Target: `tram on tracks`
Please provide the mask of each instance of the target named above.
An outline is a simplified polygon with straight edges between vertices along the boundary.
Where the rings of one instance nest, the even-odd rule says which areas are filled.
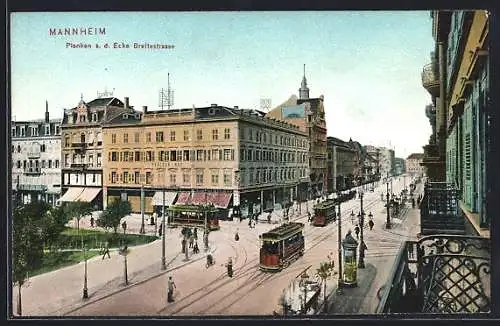
[[[219,225],[220,210],[212,206],[183,205],[174,205],[168,208],[169,224],[170,226],[191,227],[204,228],[206,221],[208,230],[212,231],[221,229]]]
[[[332,221],[336,221],[336,210],[337,200],[333,200],[329,199],[329,200],[324,201],[314,205],[313,210],[314,210],[313,223],[314,226],[325,226]]]
[[[289,222],[260,235],[261,243],[262,245],[260,251],[260,269],[267,272],[280,271],[284,268],[288,267],[290,263],[297,259],[304,254],[305,246],[304,237],[302,232],[304,227],[304,223],[293,222]]]

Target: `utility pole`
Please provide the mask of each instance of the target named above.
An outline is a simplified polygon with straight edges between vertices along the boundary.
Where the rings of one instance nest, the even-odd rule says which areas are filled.
[[[162,270],[166,270],[166,266],[165,249],[166,230],[165,227],[165,214],[166,216],[165,207],[165,187],[163,184],[163,197],[162,216],[162,224],[161,228],[162,232],[162,249],[161,268]]]
[[[363,235],[364,223],[364,216],[365,214],[363,208],[363,196],[364,194],[362,190],[360,193],[360,204],[361,208],[360,225],[360,242],[359,247],[360,245],[359,253],[360,251],[359,255],[358,268],[365,268],[364,258],[365,256],[365,252],[364,254],[365,248],[364,239]]]
[[[145,230],[144,213],[145,208],[144,201],[144,187],[141,183],[141,219],[141,225],[140,232],[141,234],[145,234]]]
[[[390,217],[389,199],[389,179],[387,178],[386,183],[386,192],[387,190],[386,197],[386,207],[387,211],[386,224],[386,229],[390,229],[391,228]],[[388,178],[389,173],[387,173],[387,176]]]
[[[341,217],[341,204],[339,201],[338,208],[338,267],[339,265],[338,270],[339,270],[338,275],[338,286],[336,292],[337,295],[342,295],[343,291],[342,286],[343,286],[342,279],[342,245],[341,222],[342,224]],[[338,196],[339,198],[340,196],[340,192]]]

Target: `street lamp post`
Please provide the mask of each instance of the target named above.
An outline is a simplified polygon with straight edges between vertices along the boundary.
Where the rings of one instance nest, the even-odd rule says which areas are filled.
[[[83,299],[88,299],[88,295],[87,278],[87,259],[85,247],[83,240],[83,234],[81,234],[82,251],[84,258],[84,275],[83,294]]]
[[[144,187],[141,183],[141,219],[142,217],[141,223],[140,234],[145,234],[145,229],[144,212],[145,208],[144,201]]]
[[[165,207],[165,189],[163,189],[163,197],[162,216],[162,224],[161,228],[162,234],[162,251],[161,264],[161,268],[162,270],[166,270],[166,266],[165,247],[166,232],[165,225],[165,214],[166,216]]]
[[[338,270],[339,268],[338,277],[338,284],[336,292],[337,295],[342,295],[343,291],[342,286],[343,288],[342,279],[342,248],[341,244],[342,240],[341,229],[341,204],[339,200],[338,209]],[[339,194],[338,198],[341,195]]]
[[[358,268],[365,268],[364,257],[365,257],[365,253],[364,235],[363,231],[364,227],[364,218],[365,214],[363,208],[363,195],[364,195],[363,191],[360,191],[360,204],[361,208],[360,225],[360,244],[359,253]]]
[[[386,222],[386,229],[390,229],[391,227],[390,216],[389,199],[389,181],[387,178],[386,187],[387,185],[386,204],[387,213]]]

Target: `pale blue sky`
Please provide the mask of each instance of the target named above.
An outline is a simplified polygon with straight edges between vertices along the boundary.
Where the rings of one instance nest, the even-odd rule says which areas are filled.
[[[93,100],[99,91],[115,89],[114,96],[123,99],[126,95],[137,110],[146,104],[151,111],[158,108],[158,90],[167,86],[167,72],[171,73],[171,83],[175,93],[175,107],[208,106],[212,103],[233,107],[259,108],[260,98],[271,98],[273,106],[283,103],[292,93],[298,95],[304,62],[311,98],[324,94],[328,134],[346,140],[350,137],[364,144],[387,145],[389,139],[396,150],[396,156],[406,157],[410,152],[421,152],[432,131],[423,110],[431,98],[421,84],[421,68],[429,62],[432,49],[431,20],[428,11],[356,12],[322,12],[201,12],[181,13],[177,12],[27,13],[13,13],[11,23],[12,115],[18,120],[42,118],[47,99],[51,117],[62,117],[62,109],[76,106],[82,93],[85,101]],[[66,42],[101,44],[122,41],[129,44],[146,42],[176,45],[174,49],[66,49]],[[107,35],[49,36],[49,28],[104,27]]]

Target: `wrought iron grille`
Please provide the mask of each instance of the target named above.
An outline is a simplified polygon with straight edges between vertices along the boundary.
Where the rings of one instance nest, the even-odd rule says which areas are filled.
[[[489,239],[479,237],[452,235],[433,235],[422,238],[418,241],[406,241],[401,247],[387,283],[379,292],[379,305],[377,309],[378,313],[402,312],[425,313],[478,313],[490,311],[491,290],[490,281],[490,270],[491,252]]]

